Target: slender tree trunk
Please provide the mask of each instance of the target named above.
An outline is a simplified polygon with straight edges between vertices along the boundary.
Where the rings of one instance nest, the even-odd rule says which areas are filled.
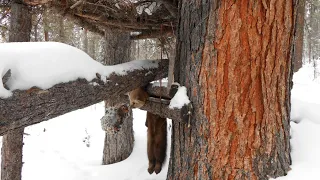
[[[1,152],[2,156],[1,163],[1,180],[21,180],[21,173],[23,162],[22,163],[23,140],[23,136],[24,128],[16,129],[11,131],[5,135],[3,137],[2,147]],[[32,27],[32,19],[30,11],[29,13],[29,8],[25,5],[20,0],[16,0],[12,2],[11,9],[11,19],[9,37],[10,42],[30,42],[30,34]]]
[[[22,129],[17,129],[10,132],[3,136],[2,150],[1,159],[2,157],[1,168],[1,180],[21,180],[21,176],[22,164],[23,164],[22,160],[23,140],[23,136],[24,128],[20,128]]]
[[[91,33],[90,43],[89,41],[88,46],[88,53],[94,60],[95,58],[96,43],[96,38],[95,34]]]
[[[179,4],[180,17],[177,38],[177,46],[175,80],[187,87],[189,96],[194,108],[194,115],[189,129],[186,125],[173,121],[171,154],[167,179],[206,179],[221,180],[266,179],[285,175],[289,171],[291,162],[290,153],[289,135],[291,74],[294,6],[292,1],[283,0],[273,1],[228,1],[224,0],[216,1],[181,0]]]
[[[103,154],[103,164],[111,164],[122,161],[128,157],[131,153],[133,149],[133,145],[134,141],[132,120],[133,120],[132,116],[132,112],[130,109],[129,116],[125,120],[119,132],[115,134],[113,134],[106,132]],[[131,48],[130,34],[112,31],[111,30],[106,32],[106,49],[105,64],[112,65],[126,62],[130,60],[130,46]],[[109,104],[105,103],[106,108],[115,107],[119,108],[122,104]]]
[[[65,33],[64,22],[64,18],[63,17],[59,17],[59,42],[60,42],[64,43],[66,40]]]
[[[9,36],[9,41],[12,42],[29,42],[30,40],[30,33],[32,26],[31,15],[27,6],[23,4],[21,0],[16,0],[12,3],[11,8],[11,20]]]
[[[88,31],[89,30],[85,29],[83,31],[83,44],[84,48],[83,46],[84,52],[88,53]]]
[[[303,52],[303,48],[304,42],[303,44],[304,34],[304,26],[305,18],[304,20],[305,12],[305,0],[297,0],[297,3],[299,4],[296,5],[297,9],[296,20],[296,24],[295,39],[294,44],[295,50],[294,48],[293,65],[293,71],[296,72],[302,67]]]
[[[38,20],[34,26],[34,41],[37,42],[38,40]],[[37,19],[37,14],[34,15],[35,19]]]
[[[43,14],[43,20],[44,36],[44,41],[49,41],[49,31],[48,16],[48,9],[45,5],[45,8]]]
[[[107,65],[111,65],[118,64],[130,61],[131,57],[131,43],[129,34],[124,32],[118,32],[110,30],[107,30],[105,36],[106,40],[105,55],[105,64]]]

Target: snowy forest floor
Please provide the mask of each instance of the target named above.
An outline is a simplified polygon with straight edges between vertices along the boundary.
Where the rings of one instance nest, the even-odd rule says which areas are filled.
[[[133,151],[129,158],[116,164],[101,166],[104,137],[104,133],[101,129],[100,124],[100,119],[103,115],[104,111],[104,104],[100,103],[84,109],[72,112],[46,122],[31,126],[25,129],[23,160],[24,162],[22,176],[24,180],[106,180],[162,180],[166,179],[167,170],[169,159],[169,152],[164,166],[162,172],[158,175],[149,175],[147,171],[148,163],[146,149],[146,137],[147,129],[144,124],[145,122],[145,111],[134,110],[134,129],[135,143]],[[277,178],[277,180],[316,180],[320,178],[320,88],[320,81],[313,79],[313,70],[311,66],[306,65],[294,75],[294,86],[292,90],[292,107],[291,116],[292,120],[291,125],[292,169],[286,177]],[[168,123],[169,138],[171,134],[171,123]],[[169,148],[170,150],[170,141],[168,141]]]

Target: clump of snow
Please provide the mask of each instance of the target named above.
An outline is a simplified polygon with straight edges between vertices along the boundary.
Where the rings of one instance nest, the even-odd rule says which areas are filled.
[[[147,69],[157,67],[159,64],[154,61],[132,61],[127,63],[111,66],[105,66],[94,60],[84,52],[74,47],[62,43],[54,42],[25,42],[21,43],[0,43],[0,71],[1,77],[11,68],[11,76],[6,85],[9,87],[10,91],[6,90],[2,85],[2,80],[0,80],[0,98],[6,98],[10,96],[12,91],[16,89],[26,90],[34,86],[43,89],[47,89],[58,83],[73,81],[79,78],[83,78],[89,81],[96,77],[96,73],[100,74],[102,79],[107,81],[106,79],[111,73],[115,73],[119,75],[124,75],[129,71],[137,69]]]
[[[160,81],[156,81],[152,82],[152,86],[155,87],[167,87],[168,82],[167,79],[162,79],[160,83]]]
[[[162,3],[160,2],[153,2],[150,4],[151,3],[146,3],[138,6],[137,5],[136,10],[139,15],[143,13],[143,11],[147,13],[149,15],[151,15],[160,7]]]
[[[173,98],[171,100],[169,106],[169,108],[173,109],[176,108],[180,109],[185,105],[189,104],[190,102],[188,95],[187,96],[187,91],[186,87],[182,86],[180,87],[179,87],[177,92]]]

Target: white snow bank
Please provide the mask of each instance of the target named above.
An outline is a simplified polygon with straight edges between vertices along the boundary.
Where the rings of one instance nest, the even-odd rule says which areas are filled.
[[[309,65],[304,65],[299,71],[295,73],[293,77],[294,85],[291,94],[291,120],[298,123],[298,124],[291,122],[291,137],[290,142],[291,144],[292,170],[289,171],[287,176],[277,178],[277,180],[317,180],[320,176],[320,145],[319,141],[320,133],[320,85],[317,80],[313,80],[313,67]]]
[[[22,173],[22,180],[117,180],[123,180],[127,179],[136,180],[162,180],[166,178],[170,153],[171,131],[171,120],[168,121],[168,131],[167,142],[168,144],[166,160],[161,172],[157,176],[154,172],[151,176],[147,170],[148,166],[147,149],[147,129],[145,125],[146,112],[134,109],[133,112],[134,145],[133,152],[128,158],[121,162],[109,165],[101,165],[102,161],[102,157],[105,134],[101,129],[100,120],[104,113],[104,102],[60,116],[54,119],[37,124],[26,128],[25,132],[31,135],[24,136],[23,159],[24,163]]]
[[[320,153],[319,155],[320,149],[320,145],[319,141],[320,133],[320,125],[312,122],[305,118],[300,124],[291,123],[291,149],[292,164],[291,166],[292,170],[289,171],[287,176],[277,178],[277,180],[315,180],[319,179],[320,175]]]
[[[186,105],[190,103],[189,97],[187,95],[187,91],[186,87],[182,86],[180,87],[179,87],[177,92],[173,98],[171,100],[169,106],[169,108],[173,109],[176,108],[180,109],[185,105]]]
[[[133,61],[123,64],[111,66],[105,66],[94,60],[84,52],[74,47],[62,43],[54,42],[25,42],[21,43],[0,43],[0,73],[2,78],[8,69],[11,69],[11,77],[7,83],[10,91],[6,90],[1,84],[0,89],[0,98],[5,98],[10,96],[12,91],[16,89],[26,90],[34,86],[44,89],[47,89],[58,83],[73,81],[79,78],[84,78],[89,81],[96,77],[96,73],[99,73],[104,78],[114,72],[120,75],[125,75],[129,71],[137,69],[145,69],[157,67],[159,65],[153,61]]]

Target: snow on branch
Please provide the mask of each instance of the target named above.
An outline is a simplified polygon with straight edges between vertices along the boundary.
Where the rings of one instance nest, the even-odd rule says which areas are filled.
[[[55,52],[53,47],[49,48],[37,49],[38,47],[28,43],[31,47],[33,51],[19,51],[19,45],[14,45],[13,49],[2,46],[7,51],[3,51],[1,59],[5,58],[7,59],[2,61],[3,72],[0,72],[2,76],[11,68],[11,76],[6,84],[9,88],[9,91],[1,86],[3,92],[9,92],[13,95],[4,99],[0,98],[0,136],[9,130],[27,126],[47,120],[81,108],[83,108],[102,101],[116,99],[122,95],[138,87],[145,86],[151,81],[161,79],[167,76],[168,68],[168,60],[155,60],[135,61],[115,66],[103,66],[87,60],[82,59],[85,55],[78,52],[71,52],[79,50],[59,46],[59,53]],[[77,57],[76,64],[70,64],[66,63],[67,59],[71,59]],[[14,59],[10,59],[9,54],[13,54],[15,58],[21,58],[21,61]],[[10,53],[11,49],[22,53]],[[64,54],[64,48],[66,48],[69,54]],[[60,58],[59,60],[49,56],[54,56]],[[62,62],[66,67],[61,66],[60,61]],[[27,54],[32,57],[27,58]],[[46,69],[47,66],[51,67]]]

